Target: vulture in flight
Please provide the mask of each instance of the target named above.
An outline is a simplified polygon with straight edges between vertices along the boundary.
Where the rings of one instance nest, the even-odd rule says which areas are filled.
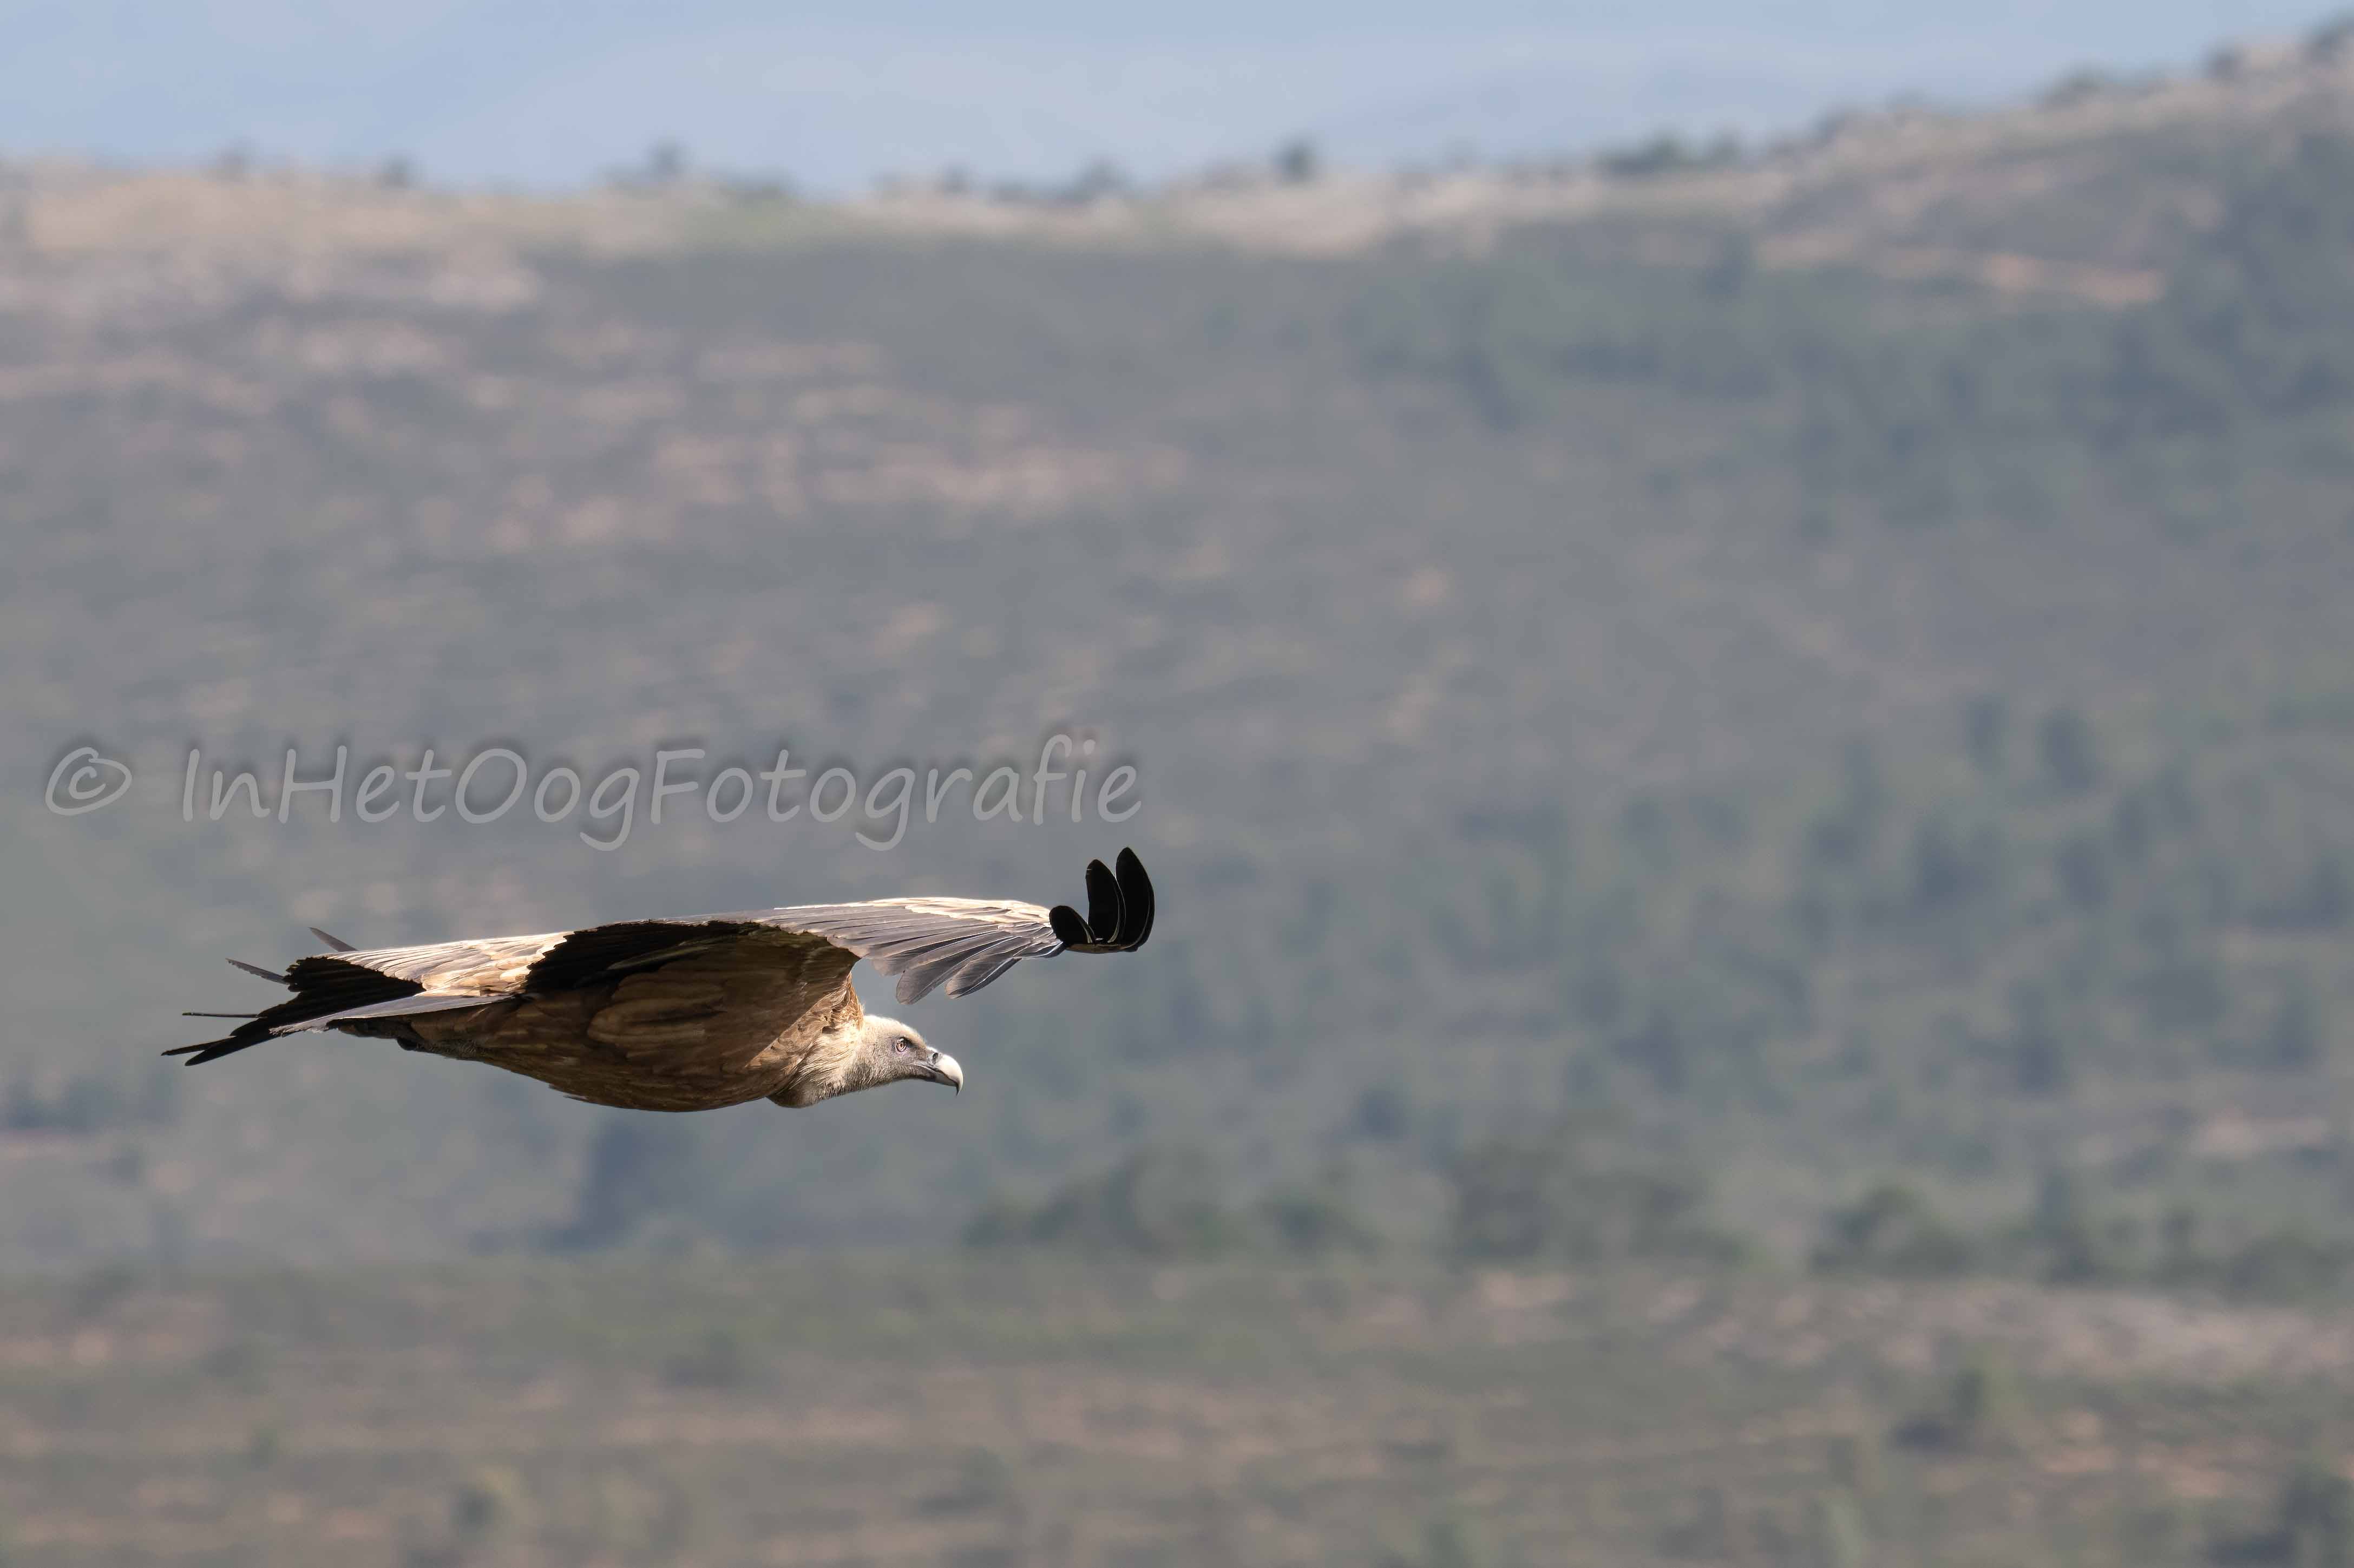
[[[313,928],[334,951],[301,958],[281,974],[231,959],[240,969],[288,986],[294,995],[256,1014],[187,1014],[246,1019],[224,1038],[164,1052],[203,1065],[283,1034],[324,1029],[398,1041],[404,1048],[488,1064],[539,1080],[581,1100],[626,1108],[692,1112],[768,1099],[793,1108],[906,1078],[961,1086],[961,1067],[902,1022],[865,1013],[850,977],[860,959],[897,980],[897,1000],[910,1004],[942,984],[951,998],[979,991],[1023,959],[1135,951],[1154,922],[1154,891],[1137,855],[1123,849],[1113,871],[1094,861],[1087,870],[1087,912],[1015,902],[922,896],[606,924],[574,931],[359,951]]]

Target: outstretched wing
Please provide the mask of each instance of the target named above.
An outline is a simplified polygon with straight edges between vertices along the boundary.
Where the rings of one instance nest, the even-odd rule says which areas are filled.
[[[1147,940],[1154,919],[1155,901],[1151,885],[1133,850],[1122,849],[1112,871],[1097,860],[1087,866],[1088,912],[1084,919],[1069,906],[1044,907],[1026,903],[935,897],[905,897],[851,904],[801,906],[731,917],[820,935],[897,979],[896,996],[902,1003],[912,1003],[944,983],[949,997],[962,997],[984,988],[1022,959],[1069,951],[1095,954],[1134,951]]]
[[[1154,923],[1155,894],[1138,856],[1123,848],[1113,869],[1091,861],[1087,871],[1088,911],[1007,901],[915,897],[613,923],[573,931],[317,955],[299,959],[281,975],[246,964],[238,966],[292,987],[295,995],[253,1016],[223,1039],[166,1052],[200,1065],[280,1034],[366,1020],[405,1017],[560,993],[621,980],[704,955],[732,969],[765,959],[805,968],[807,944],[779,940],[795,935],[819,938],[845,956],[840,968],[863,959],[896,979],[899,1001],[911,1003],[943,984],[952,998],[980,991],[1021,959],[1069,951],[1094,954],[1133,951],[1143,945]]]
[[[531,963],[521,982],[527,991],[539,992],[588,984],[603,977],[685,956],[757,929],[817,936],[896,980],[900,1002],[912,1003],[945,983],[948,996],[960,997],[984,988],[1019,960],[1069,951],[1092,954],[1134,951],[1149,938],[1155,916],[1155,892],[1138,856],[1123,848],[1111,869],[1096,860],[1087,866],[1088,912],[1084,918],[1070,906],[1046,907],[1023,902],[917,896],[621,923],[578,931],[557,939]]]

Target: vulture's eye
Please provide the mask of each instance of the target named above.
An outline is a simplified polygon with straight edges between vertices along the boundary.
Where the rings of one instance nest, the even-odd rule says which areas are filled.
[[[893,1048],[896,1054],[902,1055],[911,1054],[914,1048],[912,1042],[906,1037],[899,1037],[895,1040]]]

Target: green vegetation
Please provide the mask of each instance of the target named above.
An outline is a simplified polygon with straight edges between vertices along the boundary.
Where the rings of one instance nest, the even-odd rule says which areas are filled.
[[[1927,1277],[1965,1272],[1978,1260],[1974,1242],[1940,1217],[1922,1193],[1899,1181],[1878,1182],[1853,1204],[1837,1207],[1825,1217],[1822,1239],[1810,1257],[1813,1268],[1825,1273],[1859,1272]]]
[[[100,1071],[77,1071],[48,1085],[30,1072],[19,1070],[0,1097],[0,1133],[56,1132],[88,1135],[111,1130],[170,1127],[179,1114],[181,1084],[168,1070],[157,1068],[130,1077]]]
[[[1557,419],[1565,390],[1581,383],[1634,385],[1743,407],[1745,418],[1769,420],[1819,507],[1863,509],[1901,524],[1987,514],[2051,525],[2105,487],[2115,498],[2148,505],[2189,478],[2221,508],[2255,469],[2283,464],[2334,480],[2354,469],[2337,414],[2354,395],[2354,141],[2315,132],[2284,151],[2245,150],[2222,172],[2222,212],[2171,257],[2160,297],[2118,312],[2049,306],[1955,322],[1935,297],[1909,299],[1851,276],[1763,270],[1744,234],[1723,235],[1709,264],[1682,269],[1595,260],[1571,240],[1526,239],[1500,258],[1450,263],[1377,287],[1354,311],[1350,331],[1370,367],[1444,378],[1500,429]],[[1708,164],[1670,139],[1619,159],[1628,173]]]
[[[1669,1160],[1631,1148],[1623,1131],[1576,1118],[1543,1134],[1491,1138],[1465,1151],[1451,1172],[1453,1199],[1448,1244],[1456,1256],[1469,1260],[1527,1261],[1548,1258],[1586,1264],[1633,1257],[1739,1255],[1741,1242],[1707,1227],[1704,1178],[1688,1160]]]
[[[1231,1249],[1240,1242],[1240,1223],[1228,1208],[1207,1157],[1196,1149],[1175,1150],[1144,1150],[1099,1177],[1076,1177],[1034,1208],[1002,1202],[984,1210],[969,1227],[968,1239],[979,1245],[1031,1243],[1156,1256],[1202,1256]]]
[[[2011,1368],[2004,1358],[1992,1352],[1977,1354],[1951,1377],[1936,1405],[1902,1424],[1895,1434],[1901,1441],[1933,1449],[1980,1451],[2015,1447],[2025,1440],[2025,1404]]]
[[[1356,1209],[1345,1168],[1330,1167],[1311,1181],[1277,1185],[1248,1212],[1235,1207],[1206,1153],[1196,1147],[1142,1149],[1103,1173],[1076,1176],[1034,1204],[1002,1198],[984,1206],[967,1227],[966,1241],[976,1246],[1040,1245],[1087,1252],[1166,1258],[1205,1257],[1243,1251],[1268,1251],[1299,1258],[1372,1252],[1382,1246],[1382,1234]]]
[[[2296,1464],[2280,1485],[2268,1527],[2245,1534],[2224,1537],[2216,1542],[2213,1556],[2220,1561],[2283,1565],[2286,1568],[2342,1568],[2354,1562],[2354,1479],[2349,1479],[2343,1466],[2324,1456],[2309,1455]]]

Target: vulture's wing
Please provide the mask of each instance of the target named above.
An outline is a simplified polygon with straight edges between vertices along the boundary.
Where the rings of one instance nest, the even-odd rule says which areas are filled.
[[[700,956],[737,970],[769,962],[799,971],[808,968],[810,945],[790,937],[815,937],[854,959],[864,959],[898,979],[897,998],[911,1003],[944,982],[950,997],[965,996],[991,982],[1016,961],[1067,950],[1093,954],[1131,951],[1144,944],[1154,920],[1154,891],[1137,855],[1124,848],[1111,870],[1097,860],[1087,866],[1088,912],[1083,918],[1072,906],[938,897],[909,897],[696,916],[622,921],[575,931],[315,955],[298,959],[281,974],[241,963],[237,966],[289,986],[295,995],[252,1016],[222,1039],[165,1052],[202,1065],[276,1035],[348,1022],[487,1006],[510,999],[576,990]]]
[[[899,1001],[911,1004],[944,983],[949,997],[966,996],[989,984],[1019,960],[1068,951],[1094,954],[1132,951],[1145,944],[1154,920],[1156,895],[1140,862],[1132,850],[1122,849],[1112,870],[1097,860],[1087,866],[1088,912],[1083,918],[1070,905],[1044,907],[1027,903],[938,897],[903,897],[849,904],[803,906],[715,917],[818,935],[896,979]]]
[[[444,948],[420,948],[399,972],[419,974],[434,991],[490,982],[532,995],[578,988],[707,952],[790,934],[814,937],[898,980],[898,999],[912,1003],[945,982],[949,996],[964,996],[993,981],[1017,960],[1070,950],[1087,953],[1125,952],[1142,946],[1154,920],[1154,892],[1138,856],[1124,849],[1112,870],[1095,861],[1087,867],[1088,913],[1018,902],[919,896],[613,923],[557,937],[507,939],[517,948],[532,948],[526,960],[486,957],[472,972],[450,949],[488,948],[493,944],[453,944]]]

